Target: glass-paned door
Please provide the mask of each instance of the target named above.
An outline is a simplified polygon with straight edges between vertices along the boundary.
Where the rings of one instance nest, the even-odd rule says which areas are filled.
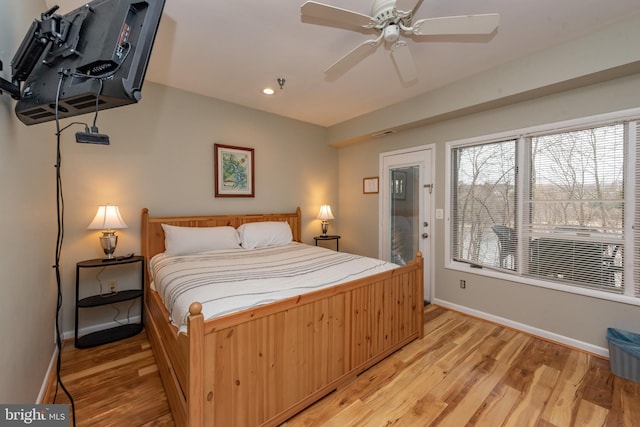
[[[424,292],[425,300],[429,302],[431,295],[430,264],[431,246],[429,238],[431,231],[432,165],[430,148],[419,147],[411,150],[381,154],[382,177],[381,182],[381,211],[380,250],[381,258],[399,265],[403,265],[415,259],[417,253],[421,252],[424,259]]]

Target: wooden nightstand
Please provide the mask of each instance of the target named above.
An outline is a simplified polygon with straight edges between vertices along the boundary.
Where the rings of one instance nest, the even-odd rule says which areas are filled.
[[[324,236],[320,235],[322,236],[315,236],[314,238],[316,247],[317,245],[318,247],[318,241],[322,241],[335,240],[336,244],[336,251],[339,251],[339,239],[342,237],[339,235],[328,235]]]

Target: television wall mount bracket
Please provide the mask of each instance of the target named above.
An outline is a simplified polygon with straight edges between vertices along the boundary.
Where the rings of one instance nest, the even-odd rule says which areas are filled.
[[[54,13],[60,8],[56,5],[47,11],[41,14],[41,21],[34,20],[12,61],[12,82],[0,77],[0,94],[6,91],[16,100],[21,100],[20,82],[27,80],[37,62],[41,61],[51,66],[57,58],[80,54],[77,50],[80,30],[85,19],[92,10],[87,4],[72,22]],[[0,60],[0,71],[2,71],[2,64]]]
[[[13,99],[20,100],[20,89],[19,84],[14,83],[10,82],[5,79],[0,77],[0,96],[5,92],[9,93]],[[2,61],[0,61],[0,72],[3,68]]]

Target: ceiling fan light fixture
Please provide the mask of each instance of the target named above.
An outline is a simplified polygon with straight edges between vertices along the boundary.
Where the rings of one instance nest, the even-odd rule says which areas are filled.
[[[383,31],[384,33],[384,40],[389,43],[394,43],[399,39],[400,33],[400,29],[398,25],[394,24],[390,24],[385,27]]]

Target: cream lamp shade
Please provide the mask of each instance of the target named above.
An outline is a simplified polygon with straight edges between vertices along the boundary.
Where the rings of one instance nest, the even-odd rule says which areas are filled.
[[[334,219],[333,213],[332,213],[330,205],[326,204],[321,205],[319,212],[317,216],[318,219],[322,220],[322,235],[325,236],[327,235],[328,227],[328,220]]]
[[[100,239],[101,245],[107,258],[108,259],[112,259],[117,245],[118,236],[115,235],[115,229],[122,229],[128,227],[121,217],[118,206],[108,204],[99,206],[95,217],[87,228],[90,229],[99,229],[103,230]]]

